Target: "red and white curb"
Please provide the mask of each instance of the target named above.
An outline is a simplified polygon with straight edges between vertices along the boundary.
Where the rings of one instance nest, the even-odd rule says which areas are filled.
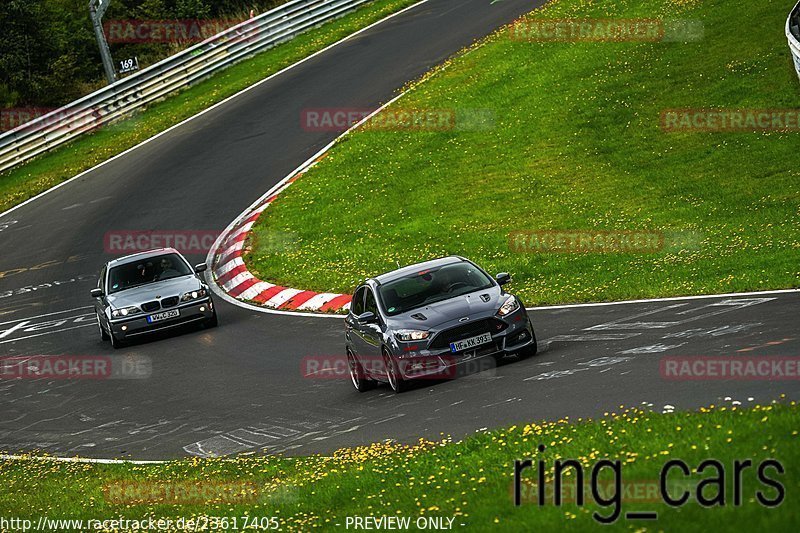
[[[207,261],[211,266],[212,278],[212,287],[221,297],[234,304],[260,311],[284,314],[312,314],[335,317],[339,313],[349,310],[352,295],[333,293],[319,293],[314,291],[285,287],[262,281],[249,272],[242,258],[245,241],[250,230],[264,210],[287,188],[325,157],[329,151],[337,142],[403,96],[409,90],[405,90],[356,123],[269,190],[223,231],[208,254]]]
[[[252,303],[275,310],[335,313],[348,310],[351,302],[351,294],[321,293],[313,291],[286,287],[262,281],[249,272],[242,258],[245,242],[252,227],[266,208],[274,201],[276,197],[325,156],[323,154],[300,168],[281,182],[263,198],[250,208],[216,241],[220,244],[213,249],[212,272],[217,285],[229,296],[237,300]]]

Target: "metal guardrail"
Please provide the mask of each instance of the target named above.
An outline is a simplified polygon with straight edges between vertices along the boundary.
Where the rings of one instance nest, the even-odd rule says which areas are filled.
[[[0,135],[0,173],[75,138],[82,134],[114,121],[167,95],[188,86],[245,58],[290,39],[304,31],[343,15],[370,0],[293,0],[235,26],[183,51],[67,105]]]
[[[786,27],[786,34],[798,76],[800,79],[800,3],[798,3],[791,12],[787,20]]]

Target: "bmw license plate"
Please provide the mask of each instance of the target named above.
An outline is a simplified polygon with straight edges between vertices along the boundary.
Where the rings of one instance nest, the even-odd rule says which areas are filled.
[[[461,351],[492,342],[492,338],[490,333],[486,333],[466,339],[451,343],[450,344],[451,352],[455,353]]]
[[[180,315],[178,308],[173,310],[167,311],[160,313],[155,314],[147,316],[147,322],[152,323],[172,318],[179,317]]]

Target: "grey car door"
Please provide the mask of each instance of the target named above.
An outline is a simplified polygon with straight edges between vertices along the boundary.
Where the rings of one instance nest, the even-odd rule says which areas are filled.
[[[370,287],[366,287],[364,311],[373,313],[376,318],[374,322],[360,324],[360,332],[364,345],[362,357],[365,356],[370,358],[373,362],[381,360],[382,328],[382,321],[378,310],[375,296],[373,291]]]

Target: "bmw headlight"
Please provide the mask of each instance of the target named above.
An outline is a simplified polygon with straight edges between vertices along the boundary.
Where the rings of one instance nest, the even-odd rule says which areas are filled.
[[[402,329],[395,332],[395,335],[398,340],[407,342],[410,341],[417,341],[426,339],[430,336],[430,332],[426,331],[418,330],[406,329]]]
[[[498,315],[503,316],[507,315],[519,309],[520,305],[517,299],[513,296],[509,296],[506,300],[502,305],[498,311]]]
[[[138,307],[134,306],[128,306],[130,307],[125,307],[118,309],[112,310],[112,317],[117,318],[121,318],[132,315],[137,314],[142,312]]]
[[[205,297],[207,293],[206,289],[202,288],[195,291],[191,291],[183,294],[180,301],[184,302],[196,300]]]

